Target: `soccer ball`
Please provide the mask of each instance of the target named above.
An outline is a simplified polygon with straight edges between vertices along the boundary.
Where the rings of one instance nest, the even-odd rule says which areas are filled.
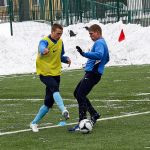
[[[93,125],[91,121],[87,119],[84,119],[80,121],[79,124],[79,129],[81,133],[88,133],[92,131]]]

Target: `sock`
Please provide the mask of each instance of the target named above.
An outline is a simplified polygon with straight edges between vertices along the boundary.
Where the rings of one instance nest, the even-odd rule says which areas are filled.
[[[47,106],[43,105],[42,105],[39,110],[39,111],[36,116],[32,122],[32,124],[37,124],[45,115],[49,110],[49,108]]]
[[[61,97],[59,92],[54,92],[53,95],[54,100],[61,111],[62,113],[65,109],[66,111],[66,109],[63,102],[62,97]]]

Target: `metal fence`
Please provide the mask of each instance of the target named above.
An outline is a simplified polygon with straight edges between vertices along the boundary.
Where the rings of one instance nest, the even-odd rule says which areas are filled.
[[[46,21],[51,23],[52,24],[55,22],[59,22],[64,25],[67,25],[79,22],[87,22],[92,19],[96,19],[105,24],[108,23],[113,23],[118,21],[121,20],[125,23],[133,23],[140,24],[143,26],[149,26],[150,24],[150,0],[7,0],[5,5],[1,3],[0,2],[0,22],[14,21],[19,22],[23,21],[32,20],[44,22]]]

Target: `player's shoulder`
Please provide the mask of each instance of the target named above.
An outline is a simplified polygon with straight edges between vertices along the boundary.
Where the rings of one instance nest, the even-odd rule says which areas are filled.
[[[94,42],[94,45],[100,45],[105,43],[105,40],[102,38],[99,39]]]
[[[95,43],[95,44],[102,45],[106,45],[106,42],[104,38],[102,38],[98,39]]]
[[[100,38],[95,42],[100,43],[106,42],[105,41],[105,40],[102,36],[102,38]]]

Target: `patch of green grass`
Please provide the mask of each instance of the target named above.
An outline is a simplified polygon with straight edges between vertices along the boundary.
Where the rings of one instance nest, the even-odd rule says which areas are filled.
[[[78,150],[82,149],[93,150],[143,150],[150,146],[150,137],[149,130],[150,126],[149,122],[150,118],[150,113],[110,120],[105,120],[97,122],[91,134],[71,133],[67,132],[68,126],[47,129],[43,129],[38,133],[34,133],[30,131],[6,135],[0,135],[0,150],[24,150],[28,149],[37,150],[71,150]],[[107,67],[104,75],[102,78],[100,83],[96,85],[96,86],[88,96],[97,111],[101,113],[103,118],[116,116],[120,116],[131,113],[146,112],[150,111],[150,70],[150,65],[144,65],[140,66],[109,67]],[[29,124],[36,114],[38,110],[43,103],[43,100],[27,100],[30,99],[40,99],[44,98],[45,88],[38,78],[35,74],[29,74],[27,75],[21,75],[0,77],[0,99],[14,99],[12,100],[0,100],[0,133],[3,133],[11,131],[16,131],[25,129],[29,129]],[[63,72],[62,76],[60,89],[62,97],[68,99],[64,101],[70,112],[71,117],[67,123],[78,122],[78,112],[77,103],[73,96],[74,89],[84,73],[82,70],[73,70],[75,71]],[[40,127],[47,126],[49,122],[51,125],[57,125],[62,119],[61,114],[55,104],[53,108],[42,120],[39,125]],[[122,101],[108,101],[111,100],[116,100],[118,99]],[[129,101],[131,100],[138,100],[136,101]]]

